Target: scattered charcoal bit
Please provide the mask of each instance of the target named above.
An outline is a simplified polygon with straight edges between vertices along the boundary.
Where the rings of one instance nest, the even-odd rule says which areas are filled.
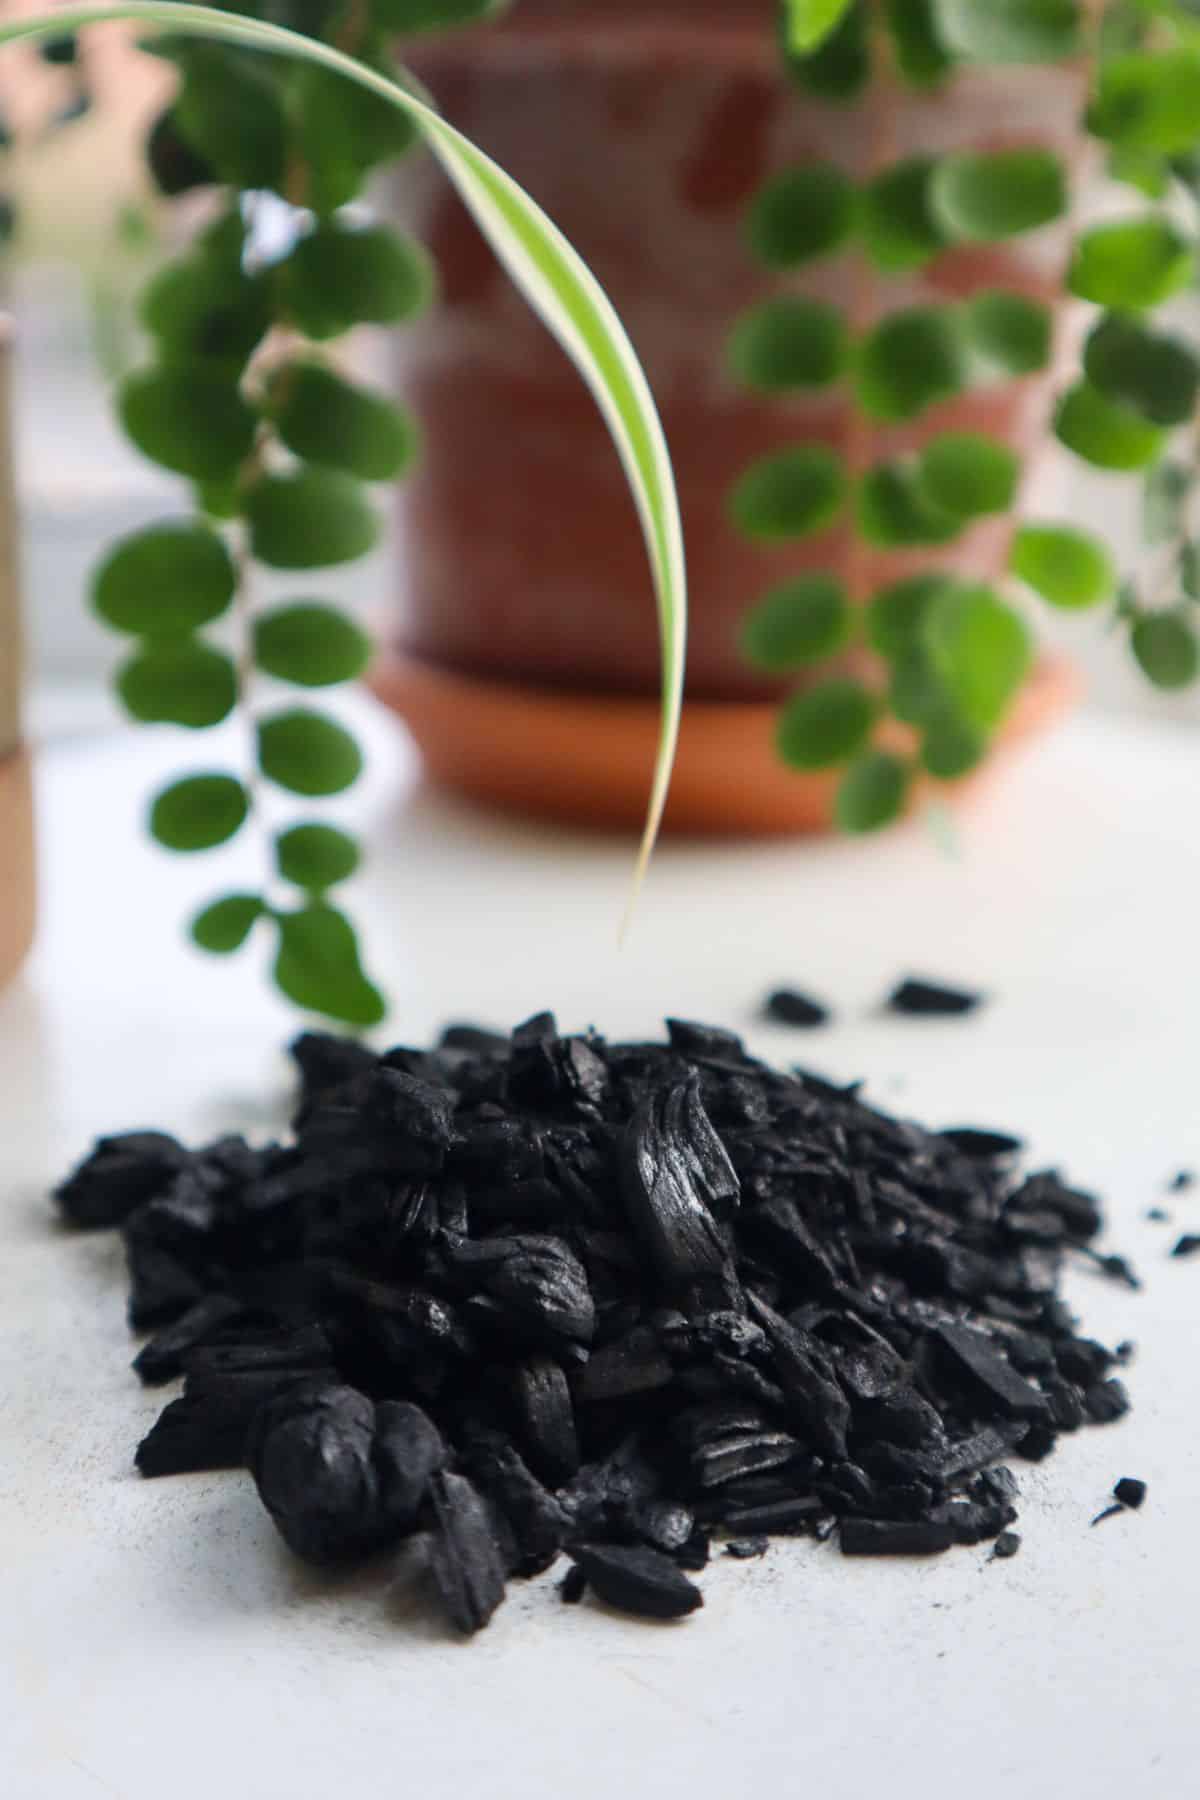
[[[143,1131],[104,1137],[53,1194],[66,1222],[84,1229],[111,1228],[120,1224],[146,1202],[165,1192],[190,1160],[188,1152],[172,1137],[159,1132]]]
[[[1141,1281],[1126,1258],[1120,1255],[1099,1253],[1088,1246],[1081,1246],[1087,1256],[1091,1258],[1097,1268],[1110,1279],[1117,1281],[1135,1291],[1141,1290]],[[1200,1247],[1200,1237],[1194,1241]],[[1171,1254],[1179,1254],[1178,1247]]]
[[[1200,1235],[1194,1234],[1182,1234],[1175,1243],[1170,1253],[1172,1258],[1188,1258],[1200,1251]]]
[[[1004,1530],[997,1536],[992,1547],[991,1560],[1005,1560],[1010,1559],[1019,1553],[1022,1541],[1020,1534],[1009,1530]]]
[[[979,993],[918,979],[909,978],[900,983],[891,993],[886,1003],[887,1010],[901,1015],[930,1017],[937,1016],[957,1016],[971,1013],[983,1003],[984,996]]]
[[[1120,1515],[1127,1509],[1120,1503],[1110,1505],[1092,1518],[1090,1522],[1092,1528],[1112,1517]]]
[[[587,1578],[582,1568],[576,1564],[572,1564],[559,1583],[559,1593],[564,1604],[577,1605],[583,1600],[587,1590]]]
[[[1114,1353],[1114,1360],[1121,1365],[1125,1365],[1132,1361],[1136,1353],[1136,1343],[1131,1340],[1123,1340],[1117,1344]]]
[[[1157,1205],[1146,1210],[1145,1216],[1148,1222],[1159,1223],[1170,1223],[1170,1214],[1165,1210]]]
[[[826,1025],[831,1016],[827,1007],[796,989],[783,988],[773,991],[768,997],[763,1008],[765,1016],[774,1021],[793,1028],[812,1029]]]
[[[1141,1479],[1124,1477],[1115,1484],[1113,1491],[1116,1500],[1125,1507],[1132,1510],[1137,1510],[1143,1505],[1147,1492],[1147,1483]]]
[[[1183,1192],[1195,1185],[1197,1178],[1195,1172],[1190,1169],[1180,1169],[1172,1178],[1169,1184],[1169,1191],[1176,1192]]]
[[[732,1540],[725,1545],[725,1555],[738,1560],[750,1560],[763,1556],[769,1548],[769,1538],[765,1535],[756,1535]]]
[[[599,1597],[618,1610],[663,1620],[682,1617],[703,1606],[703,1594],[666,1555],[645,1546],[628,1546],[594,1543],[570,1545],[567,1552]]]
[[[568,1036],[544,1013],[508,1037],[452,1026],[433,1049],[401,1046],[380,1056],[339,1038],[307,1033],[294,1048],[303,1094],[291,1139],[257,1148],[231,1137],[194,1150],[147,1132],[104,1140],[59,1193],[63,1216],[120,1230],[128,1255],[131,1321],[155,1327],[135,1366],[146,1382],[184,1381],[136,1453],[145,1476],[248,1465],[286,1543],[312,1563],[342,1565],[419,1533],[450,1621],[465,1633],[486,1625],[510,1577],[536,1576],[565,1549],[573,1559],[568,1595],[584,1581],[615,1604],[656,1617],[682,1616],[701,1601],[687,1575],[708,1565],[714,1538],[725,1545],[839,1532],[846,1555],[924,1555],[1012,1535],[1018,1490],[1007,1463],[1048,1457],[1062,1434],[1120,1418],[1130,1401],[1113,1372],[1133,1351],[1088,1338],[1059,1294],[1060,1275],[1080,1250],[1126,1280],[1122,1260],[1090,1249],[1103,1227],[1100,1203],[1051,1169],[1021,1175],[1015,1136],[968,1126],[933,1133],[868,1106],[858,1088],[766,1067],[727,1029],[672,1019],[668,1042],[611,1044],[593,1032]]]
[[[465,1635],[474,1634],[486,1625],[504,1598],[506,1569],[500,1539],[486,1503],[467,1479],[446,1471],[435,1476],[431,1488],[436,1525],[429,1561],[440,1597],[453,1626]]]
[[[942,1520],[886,1520],[849,1516],[841,1520],[839,1539],[842,1554],[849,1556],[919,1556],[939,1554],[949,1549],[956,1541],[951,1525]]]

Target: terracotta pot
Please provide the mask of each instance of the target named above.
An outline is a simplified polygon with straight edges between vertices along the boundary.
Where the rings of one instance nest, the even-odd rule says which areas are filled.
[[[31,793],[28,761],[20,746],[21,639],[17,569],[17,522],[12,473],[10,415],[11,328],[0,315],[0,988],[22,963],[32,938],[34,918],[34,860]]]
[[[837,568],[861,595],[913,568],[940,564],[986,579],[1004,564],[1009,526],[988,520],[943,552],[871,553],[844,526],[796,544],[765,548],[746,542],[727,521],[726,495],[756,457],[799,440],[826,442],[858,469],[949,428],[982,430],[1029,454],[1044,431],[1049,394],[1043,377],[967,394],[904,428],[872,429],[838,392],[781,401],[747,395],[726,372],[724,348],[738,312],[781,286],[752,261],[742,235],[746,205],[767,175],[792,163],[834,159],[859,178],[907,153],[1037,142],[1074,155],[1083,82],[1076,69],[972,70],[936,96],[876,87],[860,107],[829,106],[802,97],[780,76],[768,8],[754,0],[520,0],[503,25],[450,38],[423,52],[419,67],[447,113],[532,191],[592,264],[627,323],[660,405],[680,484],[691,579],[688,697],[692,705],[678,783],[694,786],[715,761],[704,724],[728,751],[745,733],[757,739],[750,761],[766,769],[772,698],[782,691],[738,660],[738,622],[772,584],[806,569]],[[523,758],[451,681],[502,687],[507,731],[570,692],[608,705],[620,696],[632,747],[654,728],[658,655],[653,601],[641,539],[615,454],[581,381],[504,276],[461,206],[429,167],[407,174],[402,210],[430,244],[443,273],[442,303],[401,343],[403,388],[425,422],[426,457],[402,494],[406,554],[399,622],[378,682],[406,713],[435,773],[535,811],[549,806],[539,785],[516,780],[507,793],[499,763]],[[948,252],[930,269],[882,283],[855,250],[815,266],[791,286],[837,301],[862,327],[889,307],[995,285],[1052,299],[1065,253],[1065,234],[1052,229],[1003,246]],[[770,779],[776,803],[746,796],[744,819],[713,800],[720,828],[788,828],[825,821],[825,810],[787,800],[790,778]],[[577,705],[578,731],[558,745],[561,757],[579,763],[578,817],[593,816],[584,709]],[[628,797],[600,808],[604,816],[633,816],[645,799],[645,758],[630,748]],[[676,803],[667,823],[695,829],[697,808]]]

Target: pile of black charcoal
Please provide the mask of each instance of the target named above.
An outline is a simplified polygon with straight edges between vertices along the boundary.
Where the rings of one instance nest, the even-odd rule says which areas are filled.
[[[157,1132],[104,1139],[56,1195],[74,1226],[121,1228],[128,1254],[132,1326],[155,1331],[133,1365],[146,1383],[185,1380],[136,1453],[143,1475],[246,1465],[288,1546],[318,1565],[370,1556],[418,1535],[450,1621],[465,1632],[485,1625],[509,1581],[570,1558],[563,1598],[593,1593],[624,1610],[675,1618],[702,1603],[694,1581],[714,1545],[751,1557],[774,1535],[835,1536],[846,1555],[926,1554],[994,1540],[997,1555],[1013,1554],[1016,1481],[1005,1460],[1045,1458],[1060,1433],[1120,1417],[1129,1401],[1112,1368],[1122,1357],[1080,1334],[1057,1289],[1065,1257],[1084,1254],[1118,1277],[1126,1266],[1089,1248],[1102,1223],[1096,1202],[1051,1173],[1017,1174],[1018,1141],[974,1128],[933,1133],[873,1110],[851,1089],[765,1067],[730,1032],[672,1020],[667,1043],[608,1044],[596,1035],[565,1036],[542,1014],[507,1036],[451,1027],[436,1048],[376,1054],[350,1041],[307,1034],[294,1047],[303,1089],[292,1142],[256,1149],[233,1137],[194,1151]]]

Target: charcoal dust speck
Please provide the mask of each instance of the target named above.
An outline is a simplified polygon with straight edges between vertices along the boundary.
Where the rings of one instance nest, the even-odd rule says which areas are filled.
[[[1122,1280],[1128,1265],[1094,1245],[1103,1225],[1099,1202],[1052,1170],[1021,1173],[1019,1137],[967,1122],[936,1133],[878,1111],[853,1087],[764,1065],[724,1028],[671,1019],[666,1041],[611,1043],[594,1032],[570,1036],[543,1012],[509,1035],[458,1022],[433,1045],[386,1052],[311,1032],[293,1046],[302,1089],[291,1135],[258,1148],[231,1137],[194,1149],[153,1130],[105,1137],[56,1192],[60,1214],[72,1228],[119,1230],[129,1266],[131,1324],[150,1333],[133,1366],[148,1386],[182,1381],[135,1452],[143,1476],[245,1467],[286,1545],[323,1569],[421,1548],[433,1600],[456,1633],[479,1632],[500,1608],[510,1583],[570,1564],[560,1592],[654,1620],[685,1620],[702,1606],[696,1576],[716,1553],[749,1560],[771,1539],[835,1540],[847,1558],[928,1558],[989,1541],[1000,1560],[1014,1553],[1020,1465],[1049,1457],[1060,1434],[1122,1418],[1130,1398],[1113,1372],[1128,1355],[1084,1335],[1058,1293],[1066,1264],[1088,1260]],[[1118,1511],[1140,1504],[1129,1477],[1117,1484]]]

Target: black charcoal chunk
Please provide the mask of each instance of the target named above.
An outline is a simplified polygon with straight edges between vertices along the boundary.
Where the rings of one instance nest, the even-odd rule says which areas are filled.
[[[165,1192],[189,1160],[189,1153],[171,1135],[146,1130],[105,1137],[54,1192],[54,1199],[69,1224],[88,1229],[110,1228],[122,1224],[136,1209]]]
[[[289,1045],[290,1053],[299,1071],[301,1082],[301,1109],[305,1108],[322,1095],[350,1080],[366,1073],[376,1065],[378,1059],[371,1050],[356,1040],[328,1033],[304,1032]]]
[[[845,1457],[850,1407],[836,1379],[833,1363],[814,1337],[795,1328],[753,1293],[750,1301],[770,1340],[773,1366],[783,1392],[789,1417],[818,1452],[839,1460]]]
[[[622,1189],[630,1218],[663,1285],[672,1291],[724,1275],[730,1262],[729,1246],[710,1209],[715,1205],[723,1209],[737,1203],[739,1182],[726,1151],[703,1108],[696,1079],[653,1093],[642,1103],[623,1136],[621,1165]]]
[[[964,1015],[974,1011],[983,1003],[983,994],[909,977],[892,990],[887,1002],[887,1010],[903,1015],[932,1017]]]
[[[583,1600],[587,1590],[587,1578],[582,1568],[573,1563],[568,1569],[559,1584],[559,1593],[564,1604],[577,1605]]]
[[[973,1383],[995,1414],[1011,1419],[1038,1419],[1047,1413],[1047,1397],[1037,1388],[1016,1373],[1002,1352],[994,1347],[981,1332],[959,1324],[945,1324],[936,1328],[934,1335],[957,1368]]]
[[[769,1539],[765,1534],[731,1540],[725,1545],[725,1555],[738,1560],[750,1560],[763,1556],[769,1548]]]
[[[439,1040],[439,1048],[491,1057],[500,1055],[507,1050],[510,1042],[509,1035],[476,1025],[461,1022],[450,1024],[443,1028]]]
[[[830,1012],[824,1005],[800,991],[788,987],[771,992],[764,1004],[763,1011],[767,1017],[777,1022],[794,1028],[811,1029],[825,1025],[830,1019]]]
[[[849,1516],[841,1520],[839,1539],[842,1554],[850,1556],[919,1556],[939,1554],[949,1549],[955,1541],[953,1527],[945,1521],[925,1520],[887,1520]]]
[[[435,1476],[431,1487],[436,1526],[430,1552],[430,1564],[438,1592],[452,1624],[463,1634],[472,1634],[484,1628],[504,1598],[506,1570],[504,1554],[494,1520],[484,1499],[467,1478],[447,1472]]]
[[[728,1530],[753,1536],[796,1535],[809,1531],[825,1510],[824,1502],[816,1494],[790,1497],[759,1505],[732,1509],[725,1513],[723,1522]]]
[[[1197,1180],[1195,1172],[1190,1169],[1180,1169],[1172,1178],[1169,1184],[1170,1192],[1182,1192],[1191,1188]]]
[[[260,1408],[276,1395],[310,1376],[308,1371],[270,1369],[264,1372],[189,1377],[182,1396],[168,1404],[138,1447],[134,1462],[143,1476],[152,1477],[244,1466],[250,1428]]]
[[[990,1161],[1017,1155],[1023,1147],[1022,1140],[1006,1133],[969,1127],[943,1129],[938,1135],[961,1153],[971,1158]]]
[[[469,1458],[472,1476],[511,1529],[515,1550],[512,1572],[529,1577],[550,1566],[570,1531],[571,1521],[566,1509],[534,1476],[517,1452],[502,1438],[492,1435],[473,1447]]]
[[[514,1392],[518,1428],[530,1466],[553,1488],[561,1486],[579,1472],[580,1458],[573,1406],[565,1374],[559,1365],[544,1357],[523,1364],[515,1373]]]
[[[175,1378],[183,1372],[185,1358],[247,1316],[243,1304],[227,1295],[218,1294],[200,1300],[173,1322],[166,1326],[147,1342],[131,1364],[146,1385],[159,1385]]]
[[[1088,1417],[1097,1424],[1114,1422],[1128,1412],[1130,1405],[1128,1394],[1122,1382],[1115,1377],[1089,1387],[1084,1396],[1084,1402]]]
[[[1122,1506],[1134,1510],[1139,1509],[1144,1502],[1147,1492],[1147,1483],[1141,1479],[1124,1477],[1118,1480],[1114,1487],[1113,1492],[1116,1499]]]
[[[1173,1258],[1189,1258],[1200,1252],[1200,1235],[1194,1234],[1182,1234],[1177,1240],[1170,1253]]]
[[[703,1606],[703,1595],[670,1558],[647,1546],[582,1543],[568,1546],[568,1553],[598,1596],[616,1609],[641,1616],[666,1620],[682,1617]]]
[[[1022,1540],[1019,1534],[1010,1530],[1005,1530],[998,1535],[993,1545],[991,1554],[992,1560],[1009,1560],[1019,1552]]]

